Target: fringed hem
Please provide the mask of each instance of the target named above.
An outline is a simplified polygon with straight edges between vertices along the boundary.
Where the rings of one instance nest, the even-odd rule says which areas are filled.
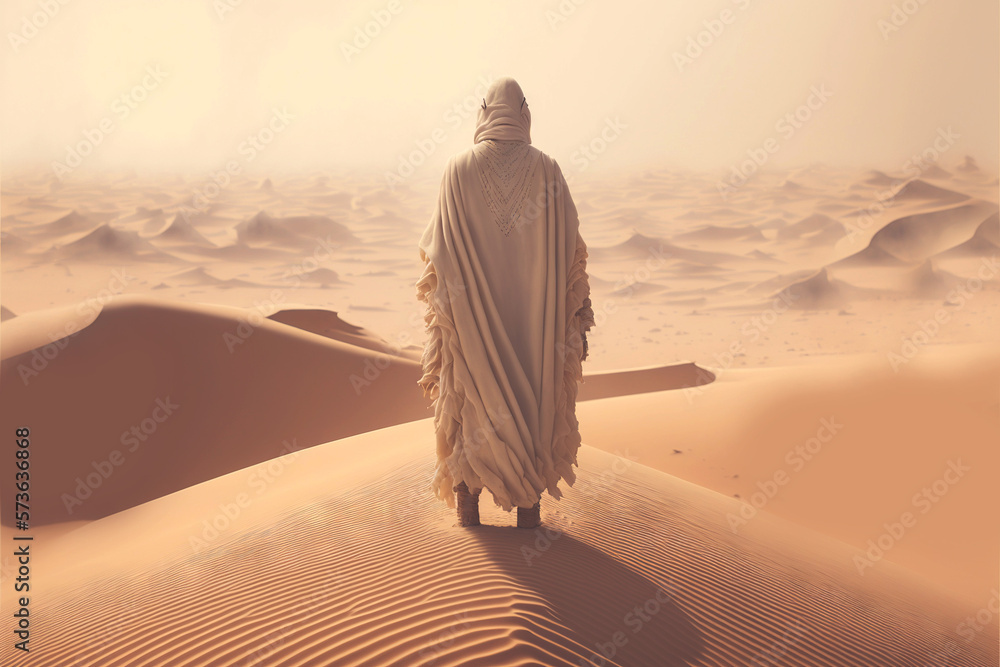
[[[432,399],[431,406],[434,410],[434,423],[437,445],[437,468],[431,485],[436,497],[453,509],[456,505],[454,488],[461,480],[455,480],[448,465],[440,465],[451,456],[454,450],[453,439],[459,429],[451,418],[445,423],[446,414],[441,385],[448,386],[447,381],[442,382],[445,371],[445,331],[454,331],[453,325],[434,304],[438,297],[438,277],[433,263],[421,247],[420,256],[425,263],[424,271],[416,284],[416,297],[427,304],[424,320],[427,336],[421,360],[423,374],[417,383],[422,389],[424,397]],[[465,480],[471,490],[475,487]]]
[[[576,475],[573,466],[578,466],[577,453],[582,442],[576,412],[576,402],[579,386],[583,379],[582,363],[585,357],[584,332],[594,326],[594,313],[591,307],[589,279],[586,271],[588,252],[582,237],[578,233],[575,257],[567,276],[566,324],[565,331],[563,377],[562,387],[557,397],[556,418],[554,426],[552,452],[552,468],[546,472],[547,491],[557,500],[563,495],[557,484],[563,478],[571,488],[575,483]]]
[[[509,512],[516,504],[511,495],[526,496],[520,500],[530,508],[546,489],[557,500],[563,495],[557,484],[563,479],[572,487],[577,477],[572,467],[577,465],[577,454],[581,441],[575,409],[579,383],[583,381],[584,333],[595,324],[589,297],[590,288],[586,270],[587,249],[579,235],[575,258],[568,274],[567,287],[565,339],[559,347],[564,355],[562,384],[557,393],[551,462],[535,460],[539,479],[546,485],[544,489],[533,489],[526,479],[521,489],[508,489],[502,478],[491,470],[484,470],[482,478],[464,457],[464,451],[455,457],[455,444],[463,437],[461,420],[484,420],[477,410],[466,401],[463,387],[455,372],[455,357],[462,351],[450,349],[455,345],[456,330],[447,308],[439,307],[448,298],[446,286],[440,285],[435,267],[421,247],[420,256],[425,263],[424,271],[416,284],[416,297],[428,305],[424,319],[427,337],[422,356],[422,375],[417,384],[422,388],[424,396],[432,399],[437,446],[437,466],[431,487],[436,497],[452,508],[456,506],[454,487],[464,481],[472,492],[485,488],[489,489],[496,505]]]

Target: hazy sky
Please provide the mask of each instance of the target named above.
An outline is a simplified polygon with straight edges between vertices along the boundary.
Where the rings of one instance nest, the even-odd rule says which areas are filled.
[[[579,146],[611,139],[593,167],[616,168],[634,163],[723,169],[768,146],[771,166],[790,166],[818,161],[898,168],[908,156],[932,145],[940,129],[951,127],[950,163],[969,152],[988,165],[997,163],[1000,83],[997,0],[856,0],[820,1],[734,0],[631,2],[600,0],[457,2],[400,0],[359,3],[240,0],[4,0],[0,14],[5,40],[2,70],[2,158],[6,169],[26,159],[43,164],[66,159],[67,144],[96,143],[87,166],[130,166],[193,170],[218,168],[233,159],[262,172],[356,165],[392,170],[412,151],[432,152],[425,164],[441,166],[448,155],[471,145],[475,109],[462,119],[462,102],[471,104],[481,81],[505,74],[518,78],[532,107],[534,143],[564,164],[586,160]],[[358,30],[367,27],[375,35],[355,44]],[[246,140],[256,134],[260,151]]]

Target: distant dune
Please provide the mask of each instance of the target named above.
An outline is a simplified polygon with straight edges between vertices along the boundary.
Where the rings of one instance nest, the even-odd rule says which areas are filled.
[[[576,407],[582,438],[576,482],[559,501],[543,496],[541,529],[521,530],[483,494],[481,528],[461,530],[452,510],[429,493],[436,449],[431,405],[417,384],[426,329],[414,286],[422,268],[416,246],[438,195],[439,177],[430,166],[391,191],[380,174],[334,169],[308,174],[245,172],[214,193],[203,175],[76,174],[61,182],[48,171],[5,172],[0,194],[3,304],[0,308],[0,430],[31,427],[32,614],[35,644],[29,656],[0,647],[2,665],[78,667],[410,665],[433,667],[568,665],[636,667],[765,665],[851,667],[998,666],[998,627],[971,619],[996,607],[1000,546],[989,519],[1000,498],[997,418],[1000,224],[994,166],[947,156],[918,175],[816,164],[788,171],[767,166],[723,199],[713,174],[670,167],[573,173],[572,189],[585,239],[595,320]],[[4,512],[0,585],[10,586],[15,567],[11,512]],[[0,496],[14,499],[14,474],[2,475]],[[13,619],[12,596],[4,595],[2,614]],[[14,461],[15,438],[6,438],[5,457]]]
[[[158,250],[135,232],[115,228],[108,223],[103,224],[77,238],[57,245],[50,249],[50,254],[61,259],[70,259],[88,261],[102,261],[109,258],[134,262],[167,261],[171,259],[167,254]]]
[[[336,244],[357,244],[357,238],[343,225],[323,216],[299,216],[284,218],[274,218],[262,211],[249,220],[239,223],[236,227],[238,238],[241,242],[251,245],[272,245],[291,247],[302,247],[315,246],[320,240]]]
[[[419,362],[419,356],[396,349],[389,343],[373,333],[344,321],[336,312],[317,309],[284,309],[268,316],[271,320],[363,348],[390,354],[401,354]]]
[[[876,232],[865,249],[838,261],[834,265],[855,264],[882,264],[898,262],[919,262],[935,254],[949,249],[970,239],[983,222],[997,215],[997,205],[982,200],[933,211],[914,214],[895,219]]]
[[[843,305],[847,299],[851,287],[842,282],[830,278],[826,268],[822,268],[810,277],[796,282],[786,287],[772,297],[785,301],[791,308],[804,309],[835,308]]]
[[[677,240],[700,241],[725,241],[734,240],[763,241],[764,237],[756,227],[752,225],[733,227],[722,227],[714,225],[709,225],[697,230],[680,234],[673,238]]]
[[[215,245],[195,228],[191,223],[184,219],[183,215],[177,214],[169,224],[158,233],[154,237],[157,242],[163,242],[171,244],[191,244],[206,247],[215,247]]]
[[[847,233],[843,224],[838,221],[824,214],[816,213],[782,227],[777,230],[777,238],[781,240],[795,239],[818,245],[832,246]]]
[[[1000,252],[1000,213],[995,212],[978,226],[972,237],[968,240],[938,254],[939,257],[958,256],[977,256],[990,257]]]
[[[682,260],[707,265],[719,264],[729,262],[746,262],[746,258],[734,254],[699,250],[676,245],[664,239],[646,236],[635,231],[624,241],[609,247],[592,246],[587,250],[597,259],[603,261],[628,260],[632,261],[643,260],[658,261],[661,257],[667,261]]]
[[[970,199],[967,195],[934,185],[922,179],[918,178],[909,181],[904,184],[895,192],[893,197],[895,201],[902,202],[917,200],[935,200],[940,203],[952,203]],[[933,177],[925,173],[929,177]]]
[[[239,279],[221,279],[213,275],[204,266],[199,266],[169,275],[165,279],[169,285],[192,287],[190,286],[226,288],[243,287],[262,287],[255,283]]]

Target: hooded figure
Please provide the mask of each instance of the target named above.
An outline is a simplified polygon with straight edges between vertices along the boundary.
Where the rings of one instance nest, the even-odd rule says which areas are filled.
[[[437,446],[437,465],[432,485],[435,495],[453,508],[457,491],[460,525],[478,525],[478,494],[485,487],[505,512],[517,506],[519,527],[538,526],[541,492],[560,498],[559,480],[574,484],[580,436],[575,411],[578,383],[582,381],[582,361],[587,357],[586,332],[595,324],[586,269],[587,248],[579,232],[578,215],[558,163],[530,144],[530,110],[517,81],[505,76],[492,82],[478,114],[473,147],[449,159],[441,184],[437,207],[418,245],[425,269],[416,284],[417,298],[427,304],[425,320],[428,339],[423,350],[421,388],[433,404]]]

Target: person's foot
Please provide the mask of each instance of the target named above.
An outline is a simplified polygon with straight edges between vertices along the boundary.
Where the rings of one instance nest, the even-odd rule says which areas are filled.
[[[470,493],[469,489],[465,482],[462,482],[454,488],[457,494],[457,510],[459,525],[463,527],[480,526],[479,509],[478,505],[480,492],[474,494]]]
[[[517,508],[517,528],[534,528],[540,526],[540,502],[536,502],[532,508]]]

